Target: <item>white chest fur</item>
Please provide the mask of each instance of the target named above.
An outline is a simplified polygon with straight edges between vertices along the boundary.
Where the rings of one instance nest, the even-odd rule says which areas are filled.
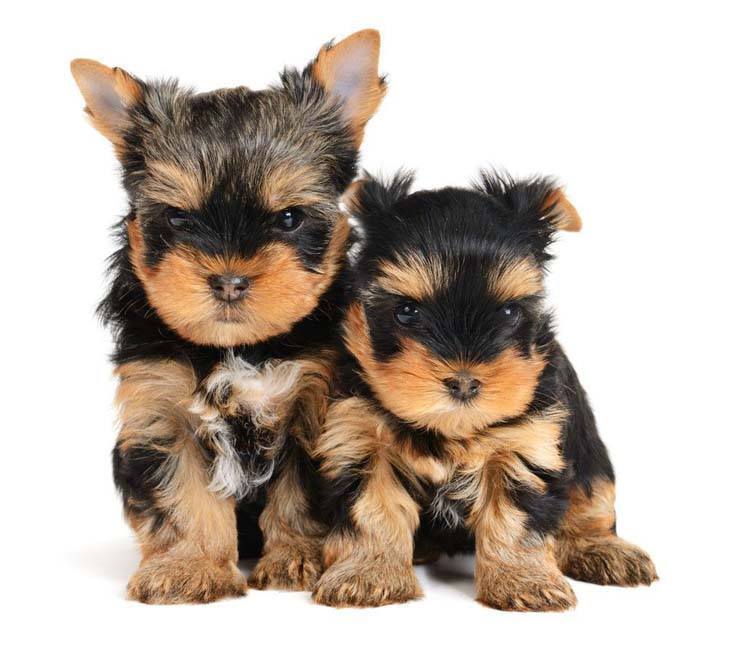
[[[231,355],[207,377],[204,385],[208,394],[223,414],[247,414],[257,427],[270,428],[283,418],[296,397],[298,382],[301,375],[301,365],[295,361],[268,361],[261,365],[254,365],[240,358]]]
[[[267,481],[273,473],[276,454],[284,436],[281,426],[285,421],[296,398],[302,366],[296,361],[268,361],[260,365],[254,365],[231,354],[210,373],[203,383],[203,390],[193,403],[190,410],[200,417],[201,423],[197,433],[214,454],[209,488],[223,497],[232,496],[242,498]],[[234,431],[229,421],[230,417],[248,417],[255,428],[263,432],[250,434],[251,441],[240,442],[241,434]]]

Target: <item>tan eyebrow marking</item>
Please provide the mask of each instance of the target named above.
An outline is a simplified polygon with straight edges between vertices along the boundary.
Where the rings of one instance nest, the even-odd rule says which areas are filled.
[[[262,202],[270,211],[275,212],[294,206],[303,206],[332,201],[331,194],[323,184],[322,175],[316,167],[301,164],[294,161],[279,162],[265,174],[260,189],[260,198]]]
[[[149,173],[144,185],[144,194],[151,200],[186,210],[200,209],[211,190],[210,182],[206,182],[197,171],[186,169],[172,162],[160,160],[151,160],[147,165]]]
[[[541,293],[543,289],[542,276],[541,270],[531,258],[521,258],[507,261],[488,272],[488,285],[490,294],[499,301],[507,301]]]
[[[442,288],[446,278],[446,271],[441,261],[428,259],[419,255],[414,255],[407,257],[401,256],[395,261],[385,261],[380,266],[380,272],[375,283],[382,289],[392,294],[409,297],[416,300],[422,301],[436,294],[438,290]]]

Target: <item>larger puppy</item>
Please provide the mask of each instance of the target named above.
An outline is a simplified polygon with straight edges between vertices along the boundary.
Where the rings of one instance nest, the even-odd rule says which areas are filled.
[[[263,530],[264,554],[253,574],[255,584],[294,588],[309,588],[320,572],[319,527],[308,512],[307,481],[309,448],[320,427],[332,372],[330,344],[341,303],[338,278],[348,234],[347,218],[339,210],[339,200],[355,175],[363,129],[384,96],[385,85],[378,73],[379,34],[368,29],[323,49],[305,71],[285,70],[279,85],[260,92],[241,87],[197,94],[172,82],[143,82],[124,71],[84,59],[70,65],[92,123],[116,148],[130,209],[119,228],[120,248],[111,260],[112,285],[100,311],[115,331],[121,431],[113,454],[114,476],[122,495],[125,513],[141,544],[142,563],[128,584],[129,597],[151,603],[206,601],[246,592],[246,582],[237,567],[237,538],[244,554],[258,553]]]

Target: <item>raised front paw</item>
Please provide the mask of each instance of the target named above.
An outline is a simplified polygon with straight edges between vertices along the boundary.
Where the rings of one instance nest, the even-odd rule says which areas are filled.
[[[481,582],[477,588],[477,600],[493,608],[506,611],[561,611],[569,609],[575,606],[576,600],[573,590],[564,578],[558,573],[546,573],[538,572],[533,575],[526,573],[515,574],[508,569],[504,569],[501,573],[499,570],[492,574],[488,582]]]
[[[565,574],[577,580],[603,585],[635,586],[640,585],[649,585],[658,578],[656,569],[649,555],[640,548],[616,536],[573,540],[563,544],[564,550],[561,559],[561,568]]]
[[[313,547],[301,547],[284,545],[271,548],[260,559],[249,578],[249,583],[255,588],[263,590],[268,588],[298,591],[311,591],[322,572],[322,564],[319,551]]]
[[[203,558],[192,558],[165,556],[158,556],[144,560],[129,582],[127,588],[129,598],[145,603],[158,604],[197,603],[207,603],[224,597],[245,595],[247,586],[246,581],[234,562],[217,562]]]
[[[358,607],[379,606],[403,602],[420,597],[422,592],[412,567],[406,564],[388,563],[371,560],[363,560],[355,561],[347,559],[328,568],[314,587],[313,598],[315,602],[330,606],[341,607],[354,606]]]

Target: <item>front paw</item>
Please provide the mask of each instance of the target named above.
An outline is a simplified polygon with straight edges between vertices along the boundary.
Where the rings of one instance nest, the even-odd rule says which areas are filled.
[[[359,607],[377,606],[405,602],[422,596],[422,592],[412,567],[404,563],[389,563],[371,560],[363,560],[355,561],[347,559],[335,564],[326,570],[314,588],[313,599],[316,603],[338,607],[354,606]]]
[[[267,588],[297,591],[311,591],[322,572],[322,566],[321,557],[318,550],[294,546],[283,545],[274,547],[267,551],[259,561],[249,579],[249,583],[255,588],[262,590]]]
[[[129,598],[140,602],[154,604],[205,603],[217,600],[224,597],[245,595],[247,586],[245,579],[233,561],[219,562],[203,558],[192,558],[165,556],[157,556],[143,561],[128,583],[127,590]]]
[[[505,568],[501,573],[498,568],[488,582],[482,581],[477,589],[477,600],[490,607],[505,611],[563,611],[574,607],[576,603],[575,593],[565,579],[557,572],[545,573],[541,572],[516,574]]]

